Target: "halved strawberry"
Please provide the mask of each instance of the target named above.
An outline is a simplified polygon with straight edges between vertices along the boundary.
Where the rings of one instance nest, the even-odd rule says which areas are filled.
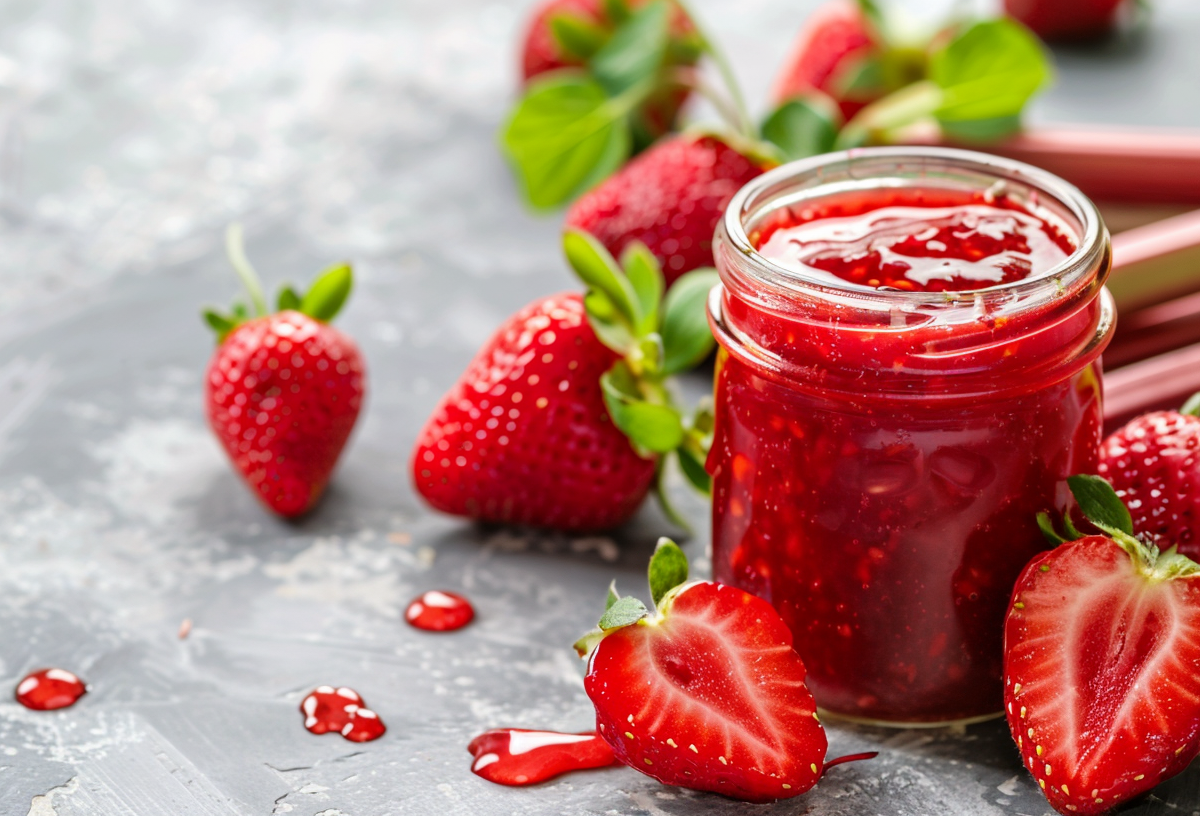
[[[1005,631],[1005,705],[1008,722],[1025,764],[1053,807],[1061,813],[1095,814],[1107,812],[1183,770],[1200,751],[1200,566],[1171,549],[1164,552],[1133,537],[1130,516],[1107,482],[1095,476],[1075,476],[1067,480],[1087,518],[1107,535],[1084,536],[1047,552],[1028,564],[1015,585]]]
[[[687,582],[687,558],[673,542],[661,538],[650,566],[650,586],[658,610],[653,615],[635,597],[620,598],[610,589],[609,605],[597,628],[575,644],[581,655],[590,654],[585,688],[596,709],[598,731],[620,761],[666,784],[710,791],[747,801],[764,802],[791,797],[812,788],[824,770],[827,740],[805,681],[805,667],[792,646],[792,634],[769,603],[738,589],[706,581]]]

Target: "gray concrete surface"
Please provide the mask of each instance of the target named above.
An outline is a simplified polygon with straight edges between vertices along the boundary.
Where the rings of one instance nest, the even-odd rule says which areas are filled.
[[[536,218],[522,211],[492,135],[513,90],[514,33],[525,5],[469,0],[434,4],[397,0],[5,0],[0,6],[0,815],[375,816],[386,814],[737,814],[1042,816],[1050,811],[1021,767],[1003,724],[900,733],[830,724],[833,753],[879,748],[879,760],[840,768],[810,794],[775,806],[753,806],[666,788],[626,768],[575,774],[532,789],[506,790],[471,776],[466,743],[489,726],[586,729],[590,712],[570,643],[596,619],[610,577],[640,592],[645,559],[664,522],[652,507],[615,536],[574,539],[474,527],[424,510],[408,484],[405,461],[421,422],[495,325],[535,295],[571,286],[557,249],[558,218]],[[359,339],[371,367],[368,405],[327,498],[310,518],[288,525],[266,515],[234,477],[202,419],[199,378],[212,346],[197,307],[228,302],[237,288],[220,250],[220,230],[233,218],[247,224],[250,253],[270,283],[305,279],[330,260],[351,258],[360,286],[339,324]],[[1200,7],[1191,0],[1164,0],[1148,36],[1093,51],[1062,51],[1059,84],[1035,107],[1037,119],[1200,126]],[[703,1],[697,11],[724,40],[748,87],[763,89],[810,0]],[[391,728],[385,739],[361,746],[304,732],[297,706],[303,693],[321,682],[354,686]],[[25,711],[8,692],[25,672],[45,664],[78,671],[93,690],[76,708],[49,714]],[[407,600],[429,587],[464,591],[480,614],[472,627],[450,637],[414,632],[400,618]],[[1200,771],[1193,768],[1127,812],[1141,816],[1200,812]],[[675,486],[699,533],[686,547],[699,573],[707,571],[705,506]],[[195,623],[186,641],[175,634],[185,617]]]

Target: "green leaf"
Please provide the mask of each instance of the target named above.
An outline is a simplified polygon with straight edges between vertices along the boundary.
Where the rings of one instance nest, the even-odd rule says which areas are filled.
[[[619,594],[617,593],[615,580],[610,583],[606,599],[605,608],[606,611],[612,607],[620,598]]]
[[[298,310],[322,322],[328,322],[339,312],[350,294],[353,284],[353,275],[351,265],[343,263],[331,267],[322,272],[302,299]]]
[[[688,370],[702,362],[714,348],[715,342],[708,322],[707,303],[710,291],[720,281],[716,269],[702,268],[690,272],[679,278],[668,291],[663,308],[663,324],[662,331],[664,354],[663,372],[668,375]]]
[[[653,488],[655,498],[661,510],[668,521],[684,532],[689,538],[693,532],[691,526],[674,505],[670,497],[666,482],[666,466],[668,461],[668,457],[661,457],[656,465]]]
[[[705,467],[705,457],[690,448],[685,444],[676,449],[681,471],[689,483],[700,493],[707,496],[711,495],[711,479]]]
[[[578,276],[589,289],[598,291],[606,297],[618,316],[627,322],[632,331],[640,322],[640,312],[639,299],[629,279],[624,275],[611,255],[603,245],[588,233],[569,228],[563,235],[563,250],[569,264]]]
[[[1118,531],[1133,536],[1133,527],[1131,515],[1108,481],[1098,476],[1080,474],[1068,477],[1067,481],[1072,493],[1087,519],[1106,532]]]
[[[247,306],[241,302],[235,302],[232,307],[232,315],[236,321],[240,322],[248,319],[250,315]]]
[[[559,12],[550,16],[548,22],[550,32],[556,44],[563,53],[581,60],[587,60],[601,48],[609,35],[604,27],[584,17],[575,14]]]
[[[948,136],[963,141],[985,142],[998,140],[1015,133],[1020,129],[1021,119],[1019,115],[976,120],[945,120],[940,123],[942,131]]]
[[[505,125],[501,137],[502,145],[517,174],[526,200],[535,208],[552,208],[561,205],[617,169],[628,156],[631,148],[630,128],[626,118],[633,100],[611,100],[602,86],[579,71],[564,70],[550,73],[532,83]]]
[[[1075,526],[1070,514],[1070,510],[1068,507],[1068,511],[1063,514],[1063,525],[1069,540],[1078,540],[1085,537],[1085,534],[1078,530]]]
[[[590,290],[584,297],[585,310],[590,324],[597,336],[604,345],[623,356],[629,354],[636,345],[636,340],[628,323],[618,312],[609,297],[596,290]]]
[[[633,624],[647,616],[649,612],[646,606],[639,600],[631,596],[627,596],[617,600],[614,604],[605,611],[598,624],[599,628],[605,632]]]
[[[945,126],[954,127],[965,120],[978,121],[1018,117],[1027,100],[1049,80],[1051,73],[1047,53],[1037,37],[1019,23],[1007,17],[978,22],[964,29],[945,46],[930,55],[929,78],[942,89],[942,101],[933,114]]]
[[[1049,543],[1056,546],[1067,542],[1055,529],[1052,521],[1048,513],[1044,512],[1039,512],[1036,517],[1037,523],[1039,528]]]
[[[289,285],[284,285],[279,292],[277,300],[277,307],[279,311],[290,310],[300,310],[302,299],[298,293]]]
[[[615,25],[619,25],[629,19],[631,12],[630,6],[628,0],[602,0],[602,7],[605,18]]]
[[[668,538],[663,537],[658,540],[655,551],[649,563],[648,576],[653,602],[657,607],[661,602],[663,597],[671,590],[687,581],[689,572],[688,560],[680,547]]]
[[[621,23],[607,43],[588,62],[592,73],[607,92],[615,96],[652,79],[663,65],[669,38],[669,7],[666,0],[653,0],[637,10],[627,21]]]
[[[1200,391],[1190,397],[1184,404],[1180,410],[1180,413],[1195,416],[1200,416]]]
[[[840,123],[840,116],[831,104],[823,104],[815,98],[794,98],[775,110],[763,123],[761,129],[763,138],[779,147],[789,161],[826,153],[833,149]]]
[[[621,265],[635,294],[639,307],[639,319],[635,328],[638,334],[647,334],[658,330],[659,310],[665,285],[661,269],[656,257],[638,240],[627,245],[621,256]]]
[[[601,377],[601,385],[606,406],[616,426],[640,449],[655,453],[663,453],[676,449],[683,439],[684,431],[681,419],[676,409],[668,405],[651,403],[644,400],[639,392],[637,380],[624,361],[619,361]]]
[[[879,96],[881,91],[885,89],[884,66],[880,58],[860,59],[838,72],[835,77],[835,87],[832,89],[838,98],[870,100]]]
[[[218,342],[222,342],[234,328],[238,325],[238,321],[215,311],[210,309],[205,309],[202,313],[203,318],[207,325],[215,331],[217,335]]]

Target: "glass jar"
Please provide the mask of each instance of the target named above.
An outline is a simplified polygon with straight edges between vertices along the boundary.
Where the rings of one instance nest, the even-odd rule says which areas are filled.
[[[1095,471],[1102,424],[1099,356],[1112,334],[1115,308],[1103,284],[1110,267],[1110,239],[1094,205],[1067,182],[1028,165],[970,151],[909,147],[860,149],[788,164],[759,177],[736,194],[717,230],[714,253],[722,281],[709,298],[710,321],[720,345],[715,388],[716,434],[707,466],[713,478],[714,577],[770,600],[791,628],[818,704],[829,713],[876,723],[916,725],[983,719],[1001,713],[1002,625],[1011,588],[1024,565],[1047,545],[1036,524],[1037,512],[1065,510],[1065,476]],[[967,291],[892,291],[812,275],[777,264],[758,252],[754,237],[766,224],[845,210],[845,204],[899,196],[946,200],[991,200],[998,195],[1061,230],[1069,240],[1067,260],[1015,282]]]

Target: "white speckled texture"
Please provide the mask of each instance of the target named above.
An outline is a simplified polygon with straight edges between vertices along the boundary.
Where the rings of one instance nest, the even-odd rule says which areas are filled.
[[[206,816],[435,814],[786,814],[910,816],[1048,813],[999,722],[957,731],[894,732],[830,725],[834,754],[879,748],[879,760],[842,767],[804,798],[765,808],[663,787],[625,768],[575,774],[530,790],[501,789],[472,776],[465,747],[471,736],[495,725],[583,730],[591,715],[570,643],[594,622],[612,576],[628,591],[641,591],[645,561],[663,522],[652,508],[614,536],[577,539],[474,528],[423,510],[407,481],[407,456],[421,422],[495,324],[534,296],[571,286],[557,248],[558,219],[525,214],[495,147],[494,131],[512,92],[515,30],[528,3],[394,0],[5,0],[0,6],[0,813],[35,816]],[[354,261],[360,288],[339,323],[361,342],[372,375],[367,410],[319,511],[295,525],[268,517],[234,478],[204,424],[198,384],[212,346],[197,307],[229,301],[237,285],[220,252],[220,230],[235,217],[247,225],[249,252],[272,287],[288,277],[300,282],[338,257]],[[1062,53],[1061,86],[1038,105],[1038,117],[1199,125],[1197,108],[1174,103],[1198,94],[1200,11],[1191,0],[1161,0],[1159,21],[1144,42]],[[762,89],[811,0],[703,1],[694,5],[727,45],[748,86]],[[361,745],[305,733],[297,707],[306,691],[324,682],[357,688],[390,727],[385,739]],[[55,664],[82,674],[92,691],[73,709],[49,713],[25,711],[7,692],[27,670]],[[427,588],[462,591],[475,601],[479,618],[460,634],[435,635],[410,629],[401,619],[406,602]],[[1200,775],[1193,769],[1129,811],[1136,816],[1193,813],[1200,805]],[[700,572],[707,571],[705,507],[678,487],[681,506],[698,521],[688,552]]]

